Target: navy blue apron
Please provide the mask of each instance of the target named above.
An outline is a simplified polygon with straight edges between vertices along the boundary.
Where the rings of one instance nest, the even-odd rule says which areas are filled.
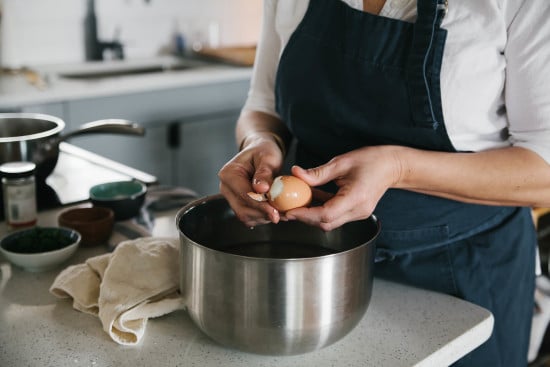
[[[339,0],[312,0],[303,18],[282,53],[276,77],[276,110],[292,132],[297,142],[295,162],[305,167],[313,167],[325,163],[336,155],[365,146],[391,144],[438,151],[456,152],[445,129],[440,94],[440,72],[447,31],[439,27],[446,12],[445,0],[418,0],[416,23],[411,23],[371,14],[354,9]],[[382,198],[374,211],[383,226],[377,243],[377,255],[380,260],[374,268],[377,276],[453,295],[488,308],[495,316],[495,325],[491,339],[458,362],[456,366],[524,366],[527,362],[527,353],[533,307],[536,238],[529,208],[475,205],[392,188]]]

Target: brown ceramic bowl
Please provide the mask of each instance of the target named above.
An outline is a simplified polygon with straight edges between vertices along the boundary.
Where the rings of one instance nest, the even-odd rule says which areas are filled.
[[[102,244],[106,244],[112,233],[114,222],[114,213],[111,209],[102,207],[85,207],[81,208],[74,208],[66,210],[59,214],[58,219],[59,226],[71,228],[79,232],[82,235],[81,246],[93,246]]]

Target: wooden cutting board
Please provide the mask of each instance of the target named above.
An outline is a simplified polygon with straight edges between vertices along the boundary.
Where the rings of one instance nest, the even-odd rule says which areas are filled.
[[[236,65],[243,66],[252,66],[254,62],[256,50],[256,46],[240,46],[238,47],[232,47],[210,48],[204,48],[196,52],[201,56],[214,59]]]

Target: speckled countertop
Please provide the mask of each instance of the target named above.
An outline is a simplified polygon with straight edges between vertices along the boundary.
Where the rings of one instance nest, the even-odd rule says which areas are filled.
[[[288,357],[274,357],[246,354],[217,345],[197,329],[185,311],[178,311],[162,317],[149,320],[143,342],[137,347],[124,347],[114,343],[103,330],[98,318],[73,310],[70,300],[60,300],[51,295],[48,290],[55,277],[66,264],[55,270],[42,273],[28,273],[10,265],[0,256],[0,366],[12,367],[37,366],[92,366],[96,367],[127,366],[301,366],[336,366],[340,367],[351,366],[399,367],[404,366],[447,366],[478,346],[490,336],[493,325],[493,317],[487,310],[451,297],[375,279],[371,303],[365,316],[357,327],[340,341],[324,349],[303,355]],[[174,217],[175,212],[167,212],[155,219],[154,236],[177,236]],[[106,250],[101,248],[80,248],[69,263],[79,263]],[[39,224],[54,225],[58,210],[40,213]],[[0,223],[0,233],[6,233],[5,223]]]

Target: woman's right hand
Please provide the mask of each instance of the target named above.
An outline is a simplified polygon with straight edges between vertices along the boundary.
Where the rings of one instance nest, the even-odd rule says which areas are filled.
[[[278,141],[273,133],[258,131],[246,135],[245,144],[240,152],[224,165],[218,174],[220,181],[220,192],[226,199],[240,221],[250,227],[271,222],[278,223],[281,218],[279,212],[266,201],[260,202],[251,198],[247,193],[252,192],[263,194],[268,192],[274,178],[281,169],[284,157]]]

